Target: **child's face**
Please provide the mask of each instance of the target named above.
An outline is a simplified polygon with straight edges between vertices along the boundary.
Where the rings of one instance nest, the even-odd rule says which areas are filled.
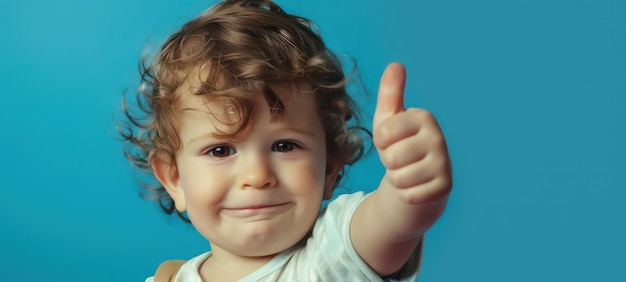
[[[213,136],[219,130],[228,131],[228,127],[215,118],[229,114],[227,108],[220,104],[208,103],[208,109],[201,97],[183,94],[181,104],[183,109],[180,130],[182,148],[176,158],[178,178],[175,182],[179,192],[173,196],[177,206],[184,205],[195,228],[210,241],[215,255],[222,250],[245,256],[265,256],[275,254],[288,248],[303,238],[313,225],[319,212],[325,188],[330,190],[336,176],[336,169],[328,168],[324,132],[312,95],[298,95],[296,86],[285,84],[270,86],[283,103],[285,111],[279,120],[270,121],[269,107],[260,93],[257,102],[257,111],[243,137],[236,140],[227,140]]]

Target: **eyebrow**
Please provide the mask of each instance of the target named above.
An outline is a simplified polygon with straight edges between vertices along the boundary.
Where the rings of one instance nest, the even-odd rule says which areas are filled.
[[[202,135],[191,139],[186,142],[187,144],[191,144],[200,140],[205,139],[211,137],[211,138],[215,138],[215,134],[213,132],[209,132],[207,133]]]
[[[314,137],[318,135],[313,131],[304,129],[293,127],[282,127],[284,128],[279,128],[278,131],[288,131],[295,132],[299,134],[304,135],[310,137]]]
[[[293,127],[282,127],[275,130],[277,132],[290,132],[306,136],[310,138],[313,138],[317,136],[314,131],[311,131]],[[218,136],[213,132],[207,132],[207,133],[191,139],[186,144],[191,144],[200,140],[208,138],[213,138],[226,140],[230,142],[237,142],[238,137],[230,138],[223,138]],[[245,139],[245,135],[239,137]]]
[[[188,108],[184,108],[180,109],[181,114],[182,113],[190,111],[199,112],[209,113],[210,112],[206,112],[195,108],[187,107]]]

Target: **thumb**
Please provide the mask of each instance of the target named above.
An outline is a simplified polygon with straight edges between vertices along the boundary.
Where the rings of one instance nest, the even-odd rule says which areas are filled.
[[[379,88],[377,102],[373,122],[373,129],[376,130],[376,127],[385,119],[397,113],[404,111],[404,91],[406,79],[406,72],[404,66],[398,63],[391,63],[386,68],[381,78]]]

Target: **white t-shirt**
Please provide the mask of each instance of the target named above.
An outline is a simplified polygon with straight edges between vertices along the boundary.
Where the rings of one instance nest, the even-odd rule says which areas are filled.
[[[240,282],[275,281],[415,281],[419,270],[423,240],[418,246],[411,257],[401,270],[392,277],[383,279],[374,272],[358,255],[352,245],[349,234],[350,221],[356,208],[366,196],[362,191],[357,193],[341,195],[322,210],[316,222],[311,235],[303,245],[295,246],[280,253],[264,266],[239,281]],[[201,282],[202,280],[199,274],[199,266],[212,255],[210,251],[189,260],[182,265],[175,277],[174,282]],[[153,282],[153,277],[149,277],[145,282]]]

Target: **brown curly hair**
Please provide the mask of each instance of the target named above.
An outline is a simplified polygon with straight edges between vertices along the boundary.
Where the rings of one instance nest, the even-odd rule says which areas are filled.
[[[181,147],[178,129],[179,100],[181,92],[188,91],[184,86],[192,74],[198,74],[197,70],[203,70],[200,86],[193,94],[202,96],[207,100],[224,99],[234,106],[239,119],[225,136],[235,136],[245,129],[251,118],[256,97],[262,92],[272,111],[272,116],[278,116],[282,111],[282,103],[266,84],[280,82],[307,83],[313,90],[319,114],[325,131],[328,154],[340,164],[351,165],[361,158],[365,151],[364,138],[372,135],[360,125],[358,107],[346,90],[349,79],[344,75],[340,61],[326,46],[313,23],[307,19],[287,13],[272,1],[228,0],[214,6],[184,25],[180,30],[169,37],[161,48],[152,56],[143,56],[140,64],[141,84],[135,98],[136,106],[130,107],[124,98],[123,110],[127,119],[118,124],[118,133],[130,144],[125,149],[125,154],[132,164],[148,175],[152,175],[151,162],[155,156],[164,157],[166,161],[175,162],[175,156]],[[175,210],[174,202],[159,182],[153,179],[141,182],[143,198],[156,200],[167,214],[177,213],[184,221],[189,222],[187,216]],[[334,184],[335,189],[345,173],[345,166]]]

